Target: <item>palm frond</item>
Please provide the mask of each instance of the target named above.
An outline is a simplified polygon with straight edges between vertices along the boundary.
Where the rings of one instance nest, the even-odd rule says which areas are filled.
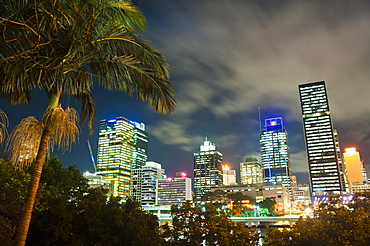
[[[53,151],[54,146],[57,145],[59,150],[63,151],[70,150],[72,144],[78,140],[80,131],[79,127],[77,123],[78,119],[78,113],[75,109],[71,107],[67,107],[65,110],[60,107],[55,108],[49,108],[45,111],[44,118],[44,124],[47,126],[51,133],[50,146],[50,150]]]
[[[4,142],[5,136],[7,133],[8,120],[7,115],[3,112],[5,111],[0,110],[0,143]]]
[[[10,156],[11,162],[17,165],[22,167],[27,166],[33,162],[36,157],[38,150],[41,137],[44,126],[42,122],[37,120],[33,115],[22,120],[13,130],[7,140],[6,151],[10,152]]]

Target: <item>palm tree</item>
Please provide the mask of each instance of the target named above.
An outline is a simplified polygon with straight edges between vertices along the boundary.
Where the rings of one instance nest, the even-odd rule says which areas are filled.
[[[8,124],[8,119],[6,114],[1,110],[0,111],[0,144],[4,141],[5,137],[5,136],[7,132],[6,128]]]
[[[128,0],[25,0],[19,1],[7,0],[0,3],[0,23],[3,31],[0,40],[0,96],[14,104],[29,103],[31,99],[31,91],[37,89],[47,91],[48,103],[41,123],[32,117],[23,121],[14,131],[24,133],[31,129],[32,134],[20,137],[12,133],[8,147],[15,156],[13,158],[18,164],[29,163],[35,158],[33,172],[19,227],[17,231],[16,244],[24,246],[42,170],[48,151],[56,144],[66,148],[75,140],[79,130],[72,123],[78,118],[70,108],[63,110],[61,106],[61,95],[71,95],[82,102],[81,123],[88,121],[88,126],[92,132],[95,113],[95,105],[92,93],[93,82],[109,90],[115,90],[124,92],[131,96],[135,95],[143,100],[160,113],[173,113],[176,103],[172,86],[169,80],[168,65],[164,57],[154,48],[141,39],[136,33],[145,29],[146,21],[142,13]],[[32,140],[34,148],[29,158],[20,158],[19,154],[25,140]]]

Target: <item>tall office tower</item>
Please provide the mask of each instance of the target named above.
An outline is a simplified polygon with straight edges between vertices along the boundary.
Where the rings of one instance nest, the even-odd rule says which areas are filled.
[[[292,181],[292,175],[288,143],[288,134],[283,125],[283,121],[281,117],[271,118],[265,119],[264,129],[261,130],[260,142],[261,148],[261,157],[263,176],[263,182],[271,183],[273,184],[282,183],[291,193]]]
[[[188,200],[192,200],[191,178],[187,177],[186,173],[182,172],[177,172],[175,178],[169,177],[165,179],[158,179],[157,188],[158,192],[157,205],[171,205],[176,204],[180,205],[184,202]]]
[[[139,167],[145,164],[147,153],[147,144],[148,142],[144,124],[131,121],[123,117],[117,117],[116,119],[100,121],[100,128],[98,145],[97,166],[97,174],[103,176],[105,180],[113,181],[113,196],[121,196],[123,199],[130,194],[131,169]]]
[[[255,184],[262,183],[262,167],[261,165],[255,157],[246,157],[244,162],[240,162],[240,172],[241,184]]]
[[[222,173],[223,181],[223,185],[235,185],[236,183],[236,171],[229,168],[230,167],[226,164],[223,164],[222,167]]]
[[[310,176],[310,182],[311,190],[313,195],[323,195],[333,193],[342,193],[347,191],[345,169],[340,157],[339,144],[337,135],[333,128],[326,89],[325,82],[322,81],[299,85],[299,89],[305,138]]]
[[[357,152],[355,147],[351,147],[353,148],[345,148],[345,152],[343,154],[347,172],[347,176],[350,187],[353,183],[362,184],[363,184],[363,165],[361,161],[359,152],[358,151]]]
[[[202,197],[205,193],[209,192],[212,187],[217,187],[222,185],[222,171],[221,167],[222,163],[222,155],[216,148],[215,144],[210,142],[206,138],[204,142],[200,147],[200,151],[194,152],[194,184],[195,202],[200,203]]]

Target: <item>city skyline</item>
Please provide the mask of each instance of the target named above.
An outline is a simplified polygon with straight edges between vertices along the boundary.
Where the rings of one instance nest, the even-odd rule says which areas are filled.
[[[162,164],[171,177],[178,171],[185,171],[191,177],[193,165],[193,154],[207,135],[216,144],[223,156],[224,163],[229,164],[231,169],[239,170],[239,164],[248,156],[255,156],[260,160],[258,107],[261,107],[261,118],[282,116],[289,134],[292,172],[300,178],[299,183],[307,183],[308,166],[305,150],[298,89],[299,84],[326,80],[334,126],[338,131],[342,149],[355,146],[360,153],[369,171],[370,165],[370,153],[366,151],[370,143],[370,129],[369,125],[370,105],[368,97],[370,74],[367,67],[370,56],[370,31],[367,26],[370,21],[370,2],[324,1],[233,1],[233,4],[220,0],[207,1],[182,0],[170,2],[162,0],[150,1],[140,1],[138,6],[142,9],[148,20],[148,29],[141,37],[151,40],[151,44],[166,56],[170,65],[171,80],[177,92],[178,108],[174,115],[160,115],[137,99],[132,99],[121,93],[105,91],[96,86],[92,92],[96,95],[97,111],[94,134],[90,136],[87,128],[83,126],[79,144],[72,146],[72,151],[64,154],[55,151],[50,156],[58,156],[65,166],[77,165],[81,172],[93,169],[87,144],[89,139],[96,158],[99,120],[115,118],[121,116],[146,124],[149,142],[148,159]],[[36,92],[30,105],[12,106],[1,99],[0,108],[9,116],[10,130],[24,118],[33,114],[40,120],[47,101],[46,95]],[[80,111],[80,107],[73,98],[65,97],[64,102]]]

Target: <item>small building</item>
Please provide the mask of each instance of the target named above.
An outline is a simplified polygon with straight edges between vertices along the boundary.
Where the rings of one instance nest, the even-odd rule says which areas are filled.
[[[192,200],[191,178],[187,177],[185,173],[181,172],[176,173],[176,178],[169,177],[165,179],[157,179],[157,189],[158,193],[157,202],[158,205],[171,205],[176,204],[180,205],[187,200]]]
[[[276,212],[282,213],[289,209],[290,205],[290,193],[287,187],[282,184],[258,183],[260,184],[236,185],[222,186],[215,188],[211,188],[211,192],[218,190],[222,190],[228,193],[232,193],[241,192],[245,195],[249,196],[254,199],[255,199],[256,203],[262,201],[267,198],[275,198],[276,204]]]

